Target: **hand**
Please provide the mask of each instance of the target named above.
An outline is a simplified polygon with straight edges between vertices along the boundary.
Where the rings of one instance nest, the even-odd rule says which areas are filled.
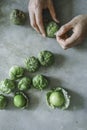
[[[58,22],[57,17],[56,19],[56,14],[54,8],[52,0],[30,0],[28,9],[29,9],[30,23],[33,28],[38,32],[40,33],[45,37],[46,36],[44,27],[43,22],[43,18],[42,13],[43,9],[44,9],[48,8],[52,17],[54,21]]]
[[[87,34],[87,15],[80,15],[74,18],[68,23],[62,26],[58,32],[56,34],[56,38],[58,42],[64,50],[65,49],[66,49],[71,47],[81,42]],[[65,35],[66,36],[68,31],[69,31],[72,30],[73,32],[71,36],[70,37],[66,37],[65,39]]]

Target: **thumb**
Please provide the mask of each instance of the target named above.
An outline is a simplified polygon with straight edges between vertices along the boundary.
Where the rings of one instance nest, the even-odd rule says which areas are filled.
[[[56,36],[61,36],[65,34],[74,27],[73,26],[72,21],[71,20],[70,22],[62,26],[56,34]]]

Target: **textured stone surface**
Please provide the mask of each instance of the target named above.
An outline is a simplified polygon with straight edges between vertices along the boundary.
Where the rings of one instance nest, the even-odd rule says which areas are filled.
[[[62,111],[58,109],[52,110],[46,105],[45,98],[46,91],[31,90],[30,89],[29,94],[31,98],[31,102],[30,107],[26,110],[21,110],[14,108],[12,103],[7,109],[7,110],[0,111],[0,130],[30,130],[28,129],[35,130],[87,130],[87,41],[86,41],[80,45],[71,49],[64,51],[58,44],[55,39],[44,38],[35,32],[30,26],[28,21],[27,21],[25,26],[18,26],[10,24],[9,15],[12,9],[17,8],[22,10],[26,12],[28,12],[27,10],[28,0],[4,0],[2,1],[0,0],[0,80],[4,79],[4,78],[8,77],[8,72],[12,65],[19,65],[24,66],[24,61],[26,57],[34,55],[36,56],[41,50],[47,50],[51,51],[55,54],[56,60],[55,64],[51,67],[46,69],[47,68],[40,68],[39,73],[43,74],[51,78],[50,86],[52,87],[58,84],[70,90],[70,93],[72,97],[71,103],[71,107],[67,110],[66,111]],[[62,23],[66,23],[67,22],[76,15],[81,14],[87,13],[87,1],[85,0],[65,0],[57,1],[59,0],[54,0],[54,3],[56,7],[57,13]]]

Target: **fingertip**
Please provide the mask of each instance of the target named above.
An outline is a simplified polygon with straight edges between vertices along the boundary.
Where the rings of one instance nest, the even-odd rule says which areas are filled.
[[[59,31],[55,33],[56,37],[59,36],[57,37],[61,36],[61,32]]]
[[[60,38],[60,37],[56,36],[56,38],[59,42]]]
[[[56,23],[60,23],[60,21],[56,18],[54,18],[54,20]]]
[[[43,37],[46,37],[46,34],[42,34]]]
[[[67,47],[63,47],[64,51],[65,50],[69,49]]]

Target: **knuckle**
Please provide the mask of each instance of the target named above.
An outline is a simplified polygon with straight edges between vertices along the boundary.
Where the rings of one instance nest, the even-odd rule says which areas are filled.
[[[29,4],[28,6],[28,10],[31,11],[31,10],[34,11],[36,7],[35,4]]]
[[[42,5],[40,3],[36,2],[34,5],[35,10],[39,8],[41,8]]]
[[[63,26],[62,29],[64,32],[66,30],[66,26]]]

